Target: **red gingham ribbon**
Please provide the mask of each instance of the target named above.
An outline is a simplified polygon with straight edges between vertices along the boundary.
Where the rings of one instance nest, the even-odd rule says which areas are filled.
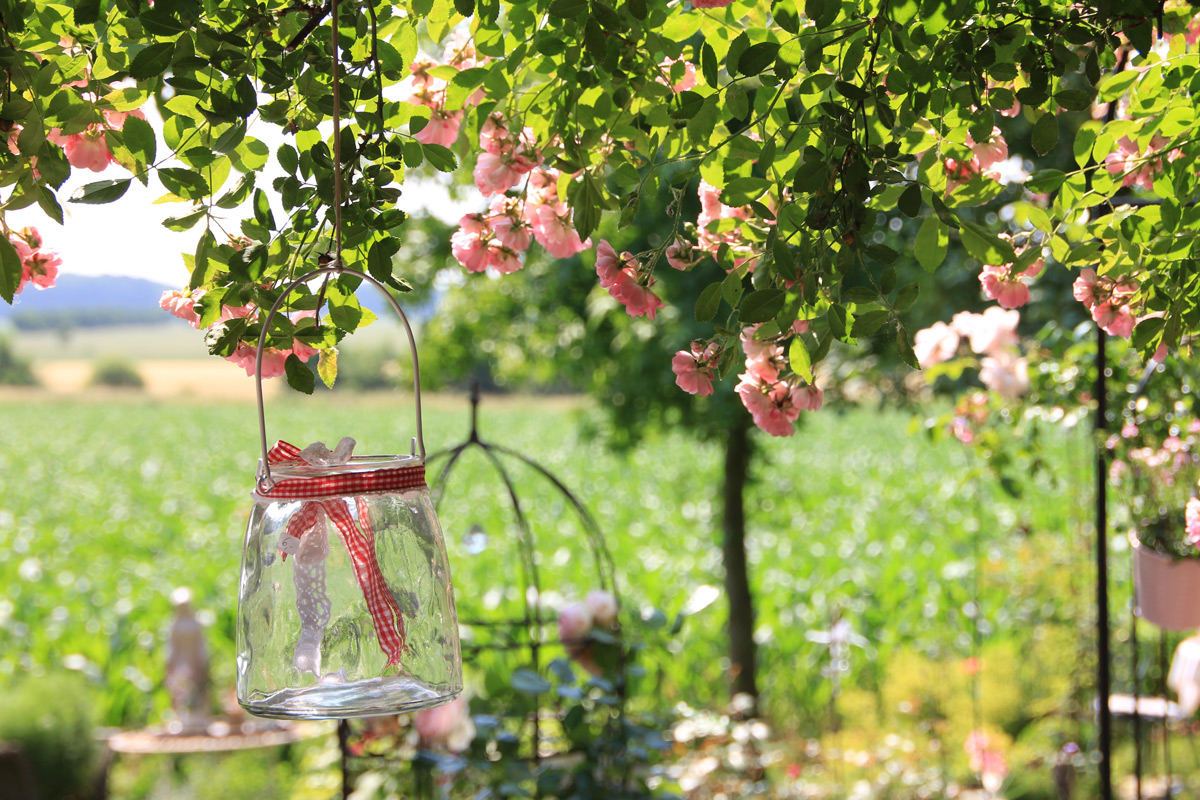
[[[388,492],[398,492],[426,488],[424,464],[396,468],[376,469],[365,472],[351,472],[341,475],[306,478],[288,478],[277,481],[268,489],[258,486],[258,495],[274,499],[311,499]],[[268,460],[270,464],[303,463],[300,458],[301,450],[292,444],[280,441],[268,453]]]
[[[375,552],[373,531],[370,524],[368,504],[361,494],[421,488],[425,486],[423,465],[329,477],[285,479],[278,482],[268,491],[259,490],[260,495],[276,499],[306,499],[289,520],[285,534],[299,538],[322,525],[326,517],[333,522],[350,556],[356,577],[372,618],[381,649],[388,657],[387,666],[399,665],[402,653],[406,650],[403,615],[380,570]],[[270,463],[300,462],[300,449],[286,442],[279,442],[267,453]],[[357,523],[344,495],[354,495],[358,514]]]

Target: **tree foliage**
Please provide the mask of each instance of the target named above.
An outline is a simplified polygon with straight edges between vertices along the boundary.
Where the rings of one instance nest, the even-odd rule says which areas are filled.
[[[73,169],[103,169],[112,159],[127,176],[92,181],[70,199],[82,203],[117,202],[133,181],[157,182],[178,209],[164,225],[198,232],[189,285],[174,308],[206,330],[212,353],[244,362],[270,308],[289,281],[319,265],[340,262],[405,291],[406,264],[397,262],[407,218],[396,206],[406,176],[472,167],[477,187],[492,199],[489,211],[465,217],[454,250],[471,271],[519,269],[532,237],[556,256],[583,250],[606,214],[627,226],[649,197],[670,196],[659,244],[643,253],[597,257],[601,283],[634,314],[655,319],[655,285],[676,280],[671,265],[696,274],[703,284],[693,315],[705,328],[694,367],[710,377],[739,370],[741,335],[786,352],[770,380],[738,384],[747,408],[754,393],[795,418],[797,391],[814,381],[831,344],[888,336],[905,362],[918,366],[904,312],[918,299],[918,283],[899,279],[910,259],[935,273],[953,241],[984,267],[984,292],[1008,306],[1022,301],[1042,262],[1097,270],[1096,321],[1128,335],[1142,352],[1175,346],[1200,325],[1200,271],[1195,269],[1196,103],[1199,59],[1190,7],[1146,2],[1078,4],[1052,0],[776,0],[532,0],[329,0],[323,3],[105,0],[43,4],[13,0],[0,7],[7,88],[0,113],[9,148],[0,150],[4,210],[37,204],[56,221],[64,218],[59,191]],[[373,317],[355,298],[356,279],[346,275],[296,291],[267,334],[267,344],[283,358],[328,350]],[[11,231],[0,243],[0,294],[7,300],[51,267],[37,233]],[[1035,163],[1022,189],[990,167],[1006,159],[1010,141]],[[911,253],[889,247],[880,220],[910,221],[917,229]],[[699,219],[678,212],[701,180]],[[419,54],[449,41],[441,61]],[[152,104],[162,126],[141,118]]]

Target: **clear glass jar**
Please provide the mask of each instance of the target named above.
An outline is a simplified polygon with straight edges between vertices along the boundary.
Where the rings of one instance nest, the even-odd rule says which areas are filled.
[[[259,716],[312,719],[369,716],[410,711],[446,703],[462,691],[460,643],[450,573],[442,534],[424,478],[423,458],[415,456],[355,457],[338,466],[310,465],[294,458],[271,465],[269,481],[259,483],[245,538],[240,584],[237,634],[238,700],[245,709]]]

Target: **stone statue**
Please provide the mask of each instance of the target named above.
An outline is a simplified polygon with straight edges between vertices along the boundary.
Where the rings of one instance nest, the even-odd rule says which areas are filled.
[[[209,665],[204,628],[192,611],[191,604],[192,597],[190,589],[181,586],[172,593],[171,602],[175,611],[168,638],[165,687],[169,690],[176,721],[171,727],[173,731],[184,733],[202,732],[206,729],[210,713],[209,688],[210,684]]]

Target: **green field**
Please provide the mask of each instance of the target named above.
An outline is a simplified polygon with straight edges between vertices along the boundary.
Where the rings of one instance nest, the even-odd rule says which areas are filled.
[[[1040,479],[1015,501],[975,471],[959,443],[910,434],[910,414],[864,410],[819,413],[793,439],[761,441],[747,504],[765,709],[782,737],[822,737],[837,727],[847,744],[895,730],[917,737],[944,737],[959,759],[963,734],[981,723],[1015,739],[1014,758],[1047,758],[1065,741],[1088,736],[1086,700],[1091,670],[1090,475],[1086,431],[1053,436],[1045,442],[1054,480]],[[129,726],[160,720],[168,703],[161,684],[170,591],[181,584],[192,587],[209,628],[217,685],[233,686],[232,645],[240,551],[258,449],[253,406],[140,400],[72,401],[41,398],[36,402],[4,401],[0,413],[0,544],[7,556],[0,561],[0,677],[60,666],[83,672],[99,686],[105,724]],[[724,603],[710,587],[722,587],[719,553],[719,448],[676,433],[655,434],[630,454],[615,454],[583,431],[604,427],[603,416],[583,404],[509,398],[483,402],[481,434],[536,458],[576,490],[597,518],[617,565],[627,614],[692,611],[675,643],[651,653],[639,703],[662,710],[724,706]],[[440,507],[463,618],[502,614],[520,600],[511,519],[498,480],[478,458],[459,467]],[[354,435],[363,453],[407,449],[412,411],[406,398],[343,395],[276,400],[269,410],[269,435],[302,444]],[[533,474],[518,472],[519,490],[539,540],[541,583],[547,604],[579,598],[596,584],[595,570],[575,519],[559,494]],[[469,426],[463,402],[434,402],[426,414],[426,436],[430,452],[461,442]],[[862,637],[839,665],[819,638],[839,615]],[[1127,604],[1125,560],[1114,557],[1115,609]],[[489,536],[481,553],[469,554],[464,535],[475,524]],[[981,679],[971,680],[961,666],[974,656],[983,660]]]

